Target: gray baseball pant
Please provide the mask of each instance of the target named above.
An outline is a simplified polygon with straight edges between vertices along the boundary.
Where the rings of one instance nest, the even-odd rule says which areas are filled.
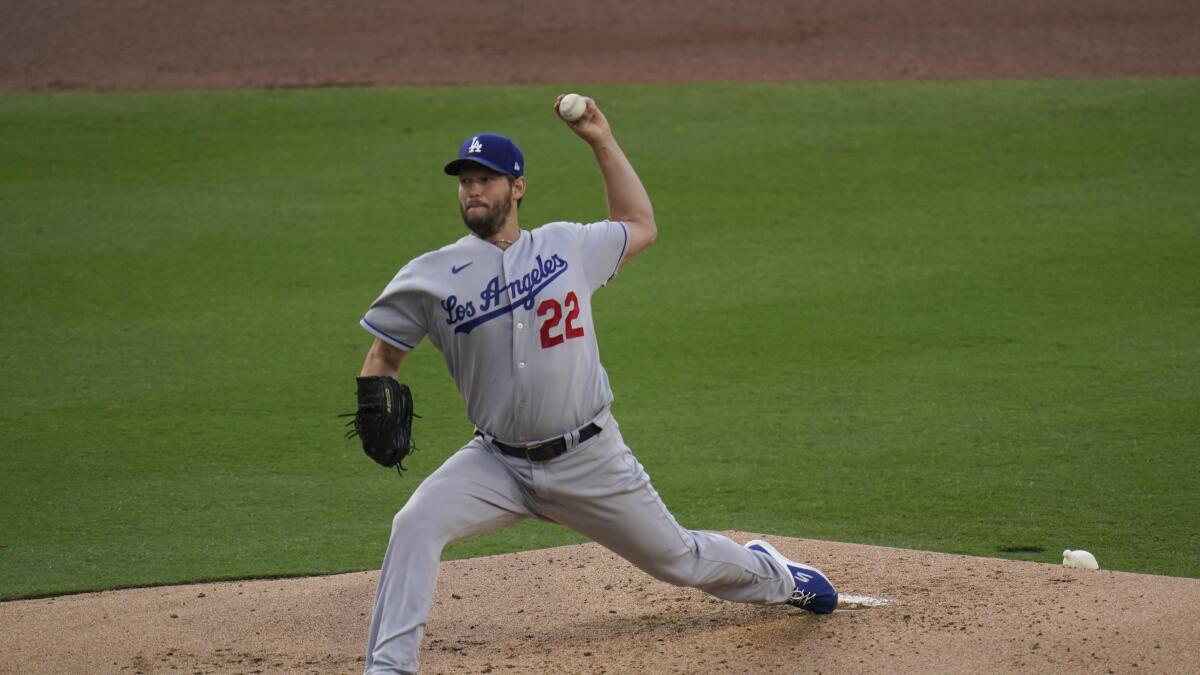
[[[394,519],[390,541],[379,578],[367,648],[365,673],[372,674],[416,673],[421,641],[437,578],[442,549],[451,542],[513,524],[529,516],[560,523],[611,550],[654,577],[674,585],[694,587],[728,601],[775,605],[789,600],[794,586],[789,572],[776,566],[769,557],[750,551],[726,537],[712,533],[687,530],[680,526],[662,501],[643,468],[623,441],[616,421],[607,415],[600,434],[557,458],[543,463],[505,456],[481,438],[474,438],[423,481]]]

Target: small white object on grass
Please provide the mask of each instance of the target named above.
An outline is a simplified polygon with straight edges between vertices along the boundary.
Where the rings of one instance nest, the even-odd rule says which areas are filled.
[[[1073,550],[1068,549],[1063,551],[1063,565],[1066,567],[1071,567],[1097,570],[1099,566],[1097,561],[1093,554],[1085,550]]]

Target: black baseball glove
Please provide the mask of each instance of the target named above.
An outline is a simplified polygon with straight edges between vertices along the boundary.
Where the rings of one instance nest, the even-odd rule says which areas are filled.
[[[414,413],[412,396],[408,386],[397,382],[394,378],[382,376],[357,377],[358,409],[356,413],[349,413],[341,416],[354,416],[353,420],[345,425],[354,427],[346,432],[346,438],[360,437],[364,452],[376,462],[385,467],[396,467],[399,474],[403,472],[402,460],[415,450],[411,436]]]

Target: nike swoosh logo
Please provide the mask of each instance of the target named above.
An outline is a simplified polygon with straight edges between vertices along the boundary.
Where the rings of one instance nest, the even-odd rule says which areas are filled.
[[[473,261],[465,264],[461,266],[452,266],[452,274],[457,274],[467,267],[474,263]]]

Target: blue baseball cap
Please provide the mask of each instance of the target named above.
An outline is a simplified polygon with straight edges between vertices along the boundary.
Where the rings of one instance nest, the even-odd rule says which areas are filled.
[[[497,134],[479,134],[464,141],[459,150],[458,158],[448,163],[443,170],[449,175],[458,175],[463,164],[469,162],[478,164],[497,172],[515,177],[524,176],[524,160],[523,153],[511,139]]]

